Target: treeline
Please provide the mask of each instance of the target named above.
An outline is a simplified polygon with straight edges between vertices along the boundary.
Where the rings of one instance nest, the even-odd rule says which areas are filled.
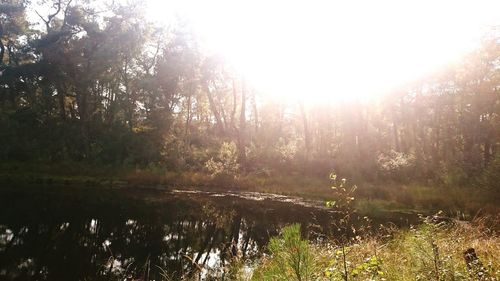
[[[125,6],[121,4],[64,0],[45,0],[43,10],[27,13],[40,7],[23,0],[6,0],[0,6],[0,161],[85,162],[94,164],[137,167],[160,167],[170,170],[207,171],[213,173],[231,173],[242,172],[268,175],[275,173],[305,173],[313,175],[325,175],[332,170],[351,178],[368,180],[429,181],[457,185],[480,183],[489,186],[500,183],[500,47],[498,31],[486,35],[478,49],[450,67],[390,93],[376,102],[352,101],[305,103],[271,97],[257,91],[218,57],[209,54],[200,47],[188,24],[180,20],[167,28],[149,22],[145,17],[139,2]]]

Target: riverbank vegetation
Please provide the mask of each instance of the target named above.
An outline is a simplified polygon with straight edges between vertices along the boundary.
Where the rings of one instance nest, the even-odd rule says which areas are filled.
[[[253,280],[399,280],[498,280],[500,276],[500,265],[498,257],[500,253],[500,243],[499,238],[494,231],[490,229],[484,219],[477,219],[471,223],[459,222],[432,222],[431,217],[421,225],[407,230],[390,230],[384,235],[377,237],[361,238],[350,245],[342,248],[335,244],[321,243],[312,243],[301,238],[300,226],[295,225],[284,228],[282,235],[275,238],[270,242],[269,247],[271,255],[263,259],[253,274]]]
[[[225,175],[214,176],[204,172],[166,172],[162,169],[134,169],[115,167],[93,167],[83,163],[55,164],[11,162],[0,164],[0,183],[5,186],[49,186],[90,187],[94,189],[111,188],[144,188],[172,190],[176,189],[187,190],[200,190],[216,192],[232,191],[237,192],[250,192],[271,193],[289,196],[295,196],[322,202],[331,198],[330,181],[327,177],[319,177],[296,174],[268,176],[262,175],[241,175],[237,178]],[[419,183],[403,183],[395,181],[385,182],[357,182],[359,188],[355,191],[356,207],[361,213],[376,216],[388,212],[396,212],[430,214],[441,210],[450,215],[471,218],[479,213],[486,214],[494,214],[498,212],[498,199],[492,190],[477,186],[467,187],[426,185]]]
[[[479,216],[468,221],[458,218],[443,216],[444,212],[440,211],[433,216],[421,216],[421,223],[407,228],[399,228],[388,225],[375,226],[366,215],[360,220],[359,206],[354,205],[357,187],[349,185],[346,179],[338,179],[335,174],[330,174],[333,201],[326,201],[326,206],[333,209],[338,218],[330,222],[338,231],[311,239],[303,239],[301,235],[314,233],[315,225],[308,225],[308,230],[304,231],[299,224],[290,225],[283,228],[280,235],[271,239],[268,245],[268,255],[261,258],[251,275],[251,280],[433,280],[498,280],[500,273],[498,258],[500,251],[500,238],[498,234],[499,213]],[[359,224],[363,219],[365,223]]]

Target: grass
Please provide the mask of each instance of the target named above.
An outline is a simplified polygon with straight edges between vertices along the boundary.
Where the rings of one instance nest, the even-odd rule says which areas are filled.
[[[430,186],[426,186],[415,184],[410,185],[370,185],[364,186],[358,189],[356,206],[361,212],[369,210],[374,210],[379,211],[390,210],[403,212],[424,213],[434,213],[438,211],[443,211],[449,215],[463,218],[470,219],[478,214],[478,212],[483,213],[495,214],[499,211],[497,199],[492,193],[478,188]]]
[[[500,265],[498,257],[500,253],[500,240],[498,236],[476,222],[472,224],[443,225],[426,223],[414,229],[395,233],[394,238],[387,243],[381,243],[375,240],[368,242],[365,248],[378,249],[378,255],[382,261],[380,269],[387,274],[388,280],[496,280],[500,277]],[[472,248],[477,254],[483,268],[469,268],[464,258],[464,251]],[[481,274],[486,278],[480,279]]]
[[[408,230],[392,230],[383,236],[359,238],[349,245],[342,247],[333,243],[326,243],[318,244],[310,243],[303,245],[306,240],[300,240],[300,231],[296,226],[288,227],[283,230],[282,236],[274,238],[270,248],[272,255],[262,259],[255,270],[252,280],[396,280],[400,281],[411,280],[500,280],[500,238],[488,225],[486,219],[477,219],[470,223],[436,223],[428,220],[419,226]],[[467,264],[464,254],[467,249],[474,249],[478,259]],[[296,260],[304,260],[302,267],[298,266]]]
[[[98,166],[79,163],[11,163],[0,163],[0,184],[7,185],[58,185],[100,187],[150,187],[157,188],[198,189],[214,191],[223,191],[232,190],[251,191],[295,196],[322,201],[331,199],[330,180],[326,177],[314,177],[303,175],[275,175],[269,176],[248,174],[236,177],[226,176],[212,177],[208,174],[200,172],[182,172],[168,171],[155,167],[144,169],[120,168],[109,166]],[[479,211],[496,214],[499,210],[496,196],[490,192],[477,188],[468,188],[429,186],[416,184],[379,183],[361,183],[355,194],[356,198],[356,207],[363,214],[374,214],[387,212],[424,213],[430,214],[443,209],[447,214],[462,215],[471,218]]]

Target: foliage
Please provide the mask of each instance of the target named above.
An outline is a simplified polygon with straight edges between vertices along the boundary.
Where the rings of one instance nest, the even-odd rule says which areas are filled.
[[[266,260],[260,268],[256,270],[253,276],[253,280],[316,280],[319,274],[316,267],[314,255],[311,247],[308,241],[301,238],[300,229],[300,225],[296,224],[282,228],[282,234],[278,237],[273,237],[270,241],[268,247],[271,255],[270,259]]]
[[[491,186],[495,181],[495,153],[498,149],[499,124],[498,65],[500,57],[497,32],[489,32],[479,47],[454,65],[417,82],[407,84],[376,102],[364,104],[356,101],[334,104],[313,101],[297,104],[271,98],[251,87],[220,58],[206,53],[188,23],[180,19],[166,27],[149,22],[141,8],[141,1],[108,1],[102,6],[99,1],[48,0],[40,2],[13,0],[0,5],[1,36],[0,49],[0,160],[5,161],[85,162],[95,164],[145,168],[151,165],[178,171],[201,171],[208,167],[214,173],[233,173],[236,169],[232,159],[210,159],[210,152],[218,149],[222,142],[235,143],[237,160],[240,170],[268,175],[297,173],[324,177],[332,168],[353,180],[430,181],[452,185],[479,183]],[[39,17],[28,16],[27,10],[37,10]]]
[[[500,253],[498,238],[495,233],[485,227],[483,221],[475,220],[475,229],[466,223],[460,223],[443,216],[442,211],[431,217],[422,217],[422,224],[409,230],[380,229],[381,233],[387,233],[387,236],[374,237],[355,228],[358,224],[359,218],[353,205],[356,186],[349,189],[346,178],[340,178],[334,173],[330,173],[330,179],[333,184],[331,188],[334,194],[334,200],[326,201],[326,206],[334,210],[336,217],[332,219],[332,223],[337,232],[326,241],[314,243],[306,241],[302,241],[301,249],[313,249],[314,257],[309,260],[313,263],[308,267],[314,268],[322,273],[315,276],[315,280],[441,280],[466,280],[477,277],[481,280],[494,280],[500,272],[495,271],[495,267],[491,260],[486,264],[477,258],[471,262],[464,263],[462,254],[465,249],[472,249],[478,246],[471,243],[471,239],[481,240],[487,243],[493,243],[493,248],[489,249],[493,255],[486,259],[491,259]],[[269,245],[272,254],[270,259],[266,259],[259,265],[254,276],[258,278],[266,278],[270,280],[283,280],[287,278],[280,276],[293,271],[288,269],[287,265],[300,258],[300,252],[287,251],[284,242],[287,236],[283,234],[283,239],[273,238]],[[283,229],[284,233],[295,227],[298,235],[298,225]]]
[[[210,172],[212,176],[221,175],[234,175],[238,172],[239,166],[237,159],[237,149],[235,143],[231,142],[224,142],[221,146],[215,159],[213,157],[205,163],[206,169]]]
[[[344,248],[336,250],[334,256],[330,260],[327,267],[324,271],[324,276],[326,280],[375,280],[384,278],[384,274],[381,268],[381,261],[375,256],[368,257],[364,259],[358,264],[354,264],[350,261],[344,261],[349,253],[352,249],[348,247],[344,247]]]
[[[468,179],[469,179],[467,174],[461,166],[453,163],[443,163],[442,167],[443,165],[441,172],[440,170],[441,179],[445,186],[451,187],[452,186],[464,186],[464,184],[468,183]]]
[[[347,178],[340,178],[334,173],[330,173],[330,180],[332,180],[332,184],[331,188],[332,194],[335,200],[331,201],[326,201],[325,203],[327,207],[330,207],[347,214],[354,212],[351,204],[355,198],[354,197],[354,193],[358,187],[354,184],[351,188],[347,184]]]
[[[326,207],[331,208],[333,211],[334,216],[330,219],[332,225],[335,232],[331,234],[333,240],[343,247],[346,247],[349,242],[359,238],[360,233],[368,230],[369,224],[365,223],[370,221],[367,216],[361,217],[358,213],[355,206],[355,193],[357,189],[357,185],[349,186],[347,179],[338,177],[335,173],[330,173],[330,179],[333,184],[331,187],[332,196],[333,200],[327,201],[325,203]]]
[[[411,154],[407,154],[393,150],[386,154],[382,153],[379,155],[377,161],[379,168],[383,174],[389,176],[393,178],[403,177],[409,173],[415,166],[415,156]]]
[[[498,193],[500,193],[500,153],[497,153],[495,158],[490,165],[484,172],[483,177],[483,186],[489,189],[493,189],[494,190]]]
[[[9,0],[0,7],[0,161],[79,162],[136,168],[161,167],[167,170],[200,172],[208,168],[213,173],[245,172],[269,175],[298,173],[310,176],[323,176],[333,169],[354,181],[382,181],[433,183],[452,185],[480,184],[495,187],[495,154],[498,150],[500,131],[500,102],[498,93],[500,49],[498,43],[498,32],[492,31],[485,37],[480,46],[455,64],[414,83],[409,83],[372,103],[349,101],[331,104],[318,102],[292,103],[285,99],[275,99],[253,88],[219,57],[207,53],[187,22],[180,18],[167,27],[148,21],[139,1],[110,1],[104,6],[98,1],[45,0],[41,1]],[[212,154],[223,142],[234,143],[239,170],[231,161]],[[37,10],[39,17],[28,16],[27,10]]]
[[[488,272],[482,280],[497,280],[499,272],[495,272],[498,262],[494,260],[499,250],[498,237],[487,235],[491,232],[478,223],[474,225],[462,224],[451,225],[446,223],[437,223],[428,217],[421,226],[397,233],[384,250],[380,252],[387,264],[385,268],[392,280],[465,280],[476,279],[468,269],[465,263],[463,254],[465,250],[472,247],[482,254],[480,258],[486,267]]]
[[[283,139],[279,139],[277,148],[276,149],[279,155],[280,162],[284,162],[292,160],[296,155],[298,148],[297,149],[297,144],[295,141],[291,141],[287,143],[285,143]]]
[[[309,246],[314,256],[313,260],[318,274],[315,280],[392,280],[396,281],[425,280],[478,280],[491,281],[500,278],[500,264],[497,257],[500,253],[500,238],[485,225],[485,219],[477,219],[471,223],[439,222],[439,216],[424,218],[422,225],[407,230],[403,229],[390,229],[387,234],[379,237],[365,237],[346,247],[342,247],[337,244],[316,244],[309,241]],[[464,257],[464,251],[473,247],[478,254],[478,258],[470,268],[466,263]],[[265,259],[256,270],[254,277],[258,279],[269,264],[274,264],[271,256],[271,260]],[[273,269],[279,272],[279,267]]]

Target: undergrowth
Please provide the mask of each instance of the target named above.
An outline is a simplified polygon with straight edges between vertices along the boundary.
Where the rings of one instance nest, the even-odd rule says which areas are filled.
[[[498,224],[498,216],[485,217],[468,222],[461,221],[444,216],[442,212],[426,217],[422,216],[420,224],[407,229],[387,228],[382,227],[375,236],[369,227],[354,229],[360,217],[354,205],[357,186],[350,187],[345,179],[338,179],[333,172],[330,176],[332,183],[330,191],[333,198],[325,203],[338,217],[331,217],[331,225],[339,231],[331,233],[328,238],[314,243],[301,238],[300,226],[296,225],[285,227],[280,236],[272,239],[268,246],[270,255],[262,260],[254,272],[253,280],[339,280],[343,281],[356,280],[430,280],[438,281],[453,280],[472,280],[491,281],[500,279],[500,239],[495,231]],[[366,225],[370,226],[369,218],[363,217],[368,221]]]
[[[254,273],[253,280],[401,280],[481,280],[485,281],[500,280],[500,239],[496,233],[487,227],[484,219],[477,219],[471,223],[453,221],[445,222],[437,222],[431,217],[425,219],[421,225],[407,230],[391,230],[386,235],[374,237],[362,238],[347,246],[343,247],[335,243],[314,243],[301,239],[298,226],[285,227],[282,236],[274,238],[270,249],[271,255],[261,261]],[[302,266],[296,266],[299,260],[303,261]],[[472,251],[474,256],[469,256]]]

